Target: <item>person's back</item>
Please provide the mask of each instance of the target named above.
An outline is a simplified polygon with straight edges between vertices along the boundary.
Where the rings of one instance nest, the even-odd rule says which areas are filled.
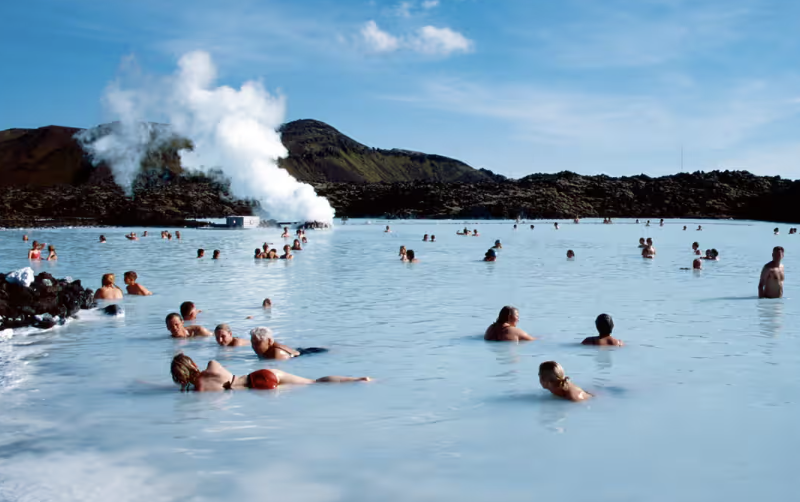
[[[127,293],[131,295],[135,295],[148,296],[153,294],[143,286],[136,282],[139,276],[133,271],[129,271],[124,274],[124,279],[126,286]]]
[[[583,345],[608,346],[621,346],[625,344],[621,341],[611,336],[614,326],[613,320],[609,314],[600,314],[596,320],[596,327],[599,335],[585,338],[582,342]]]
[[[496,321],[486,329],[484,336],[484,340],[489,341],[531,341],[536,339],[529,335],[523,330],[516,327],[519,320],[519,312],[515,307],[505,306],[501,310]]]
[[[101,287],[95,292],[94,299],[121,299],[123,296],[122,291],[114,283],[115,278],[113,274],[106,274],[102,276]]]

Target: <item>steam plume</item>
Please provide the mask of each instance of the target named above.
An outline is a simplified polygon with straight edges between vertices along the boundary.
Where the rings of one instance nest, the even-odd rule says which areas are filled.
[[[215,87],[217,72],[209,54],[199,51],[181,56],[175,75],[126,90],[119,81],[111,83],[104,97],[104,105],[118,122],[112,125],[108,134],[94,132],[82,134],[79,139],[96,162],[106,162],[111,166],[116,182],[129,191],[143,159],[148,153],[182,137],[193,141],[194,150],[181,150],[182,165],[195,170],[222,169],[231,182],[231,189],[236,196],[257,199],[268,216],[279,220],[332,222],[334,211],[326,199],[318,196],[310,185],[297,181],[285,170],[278,167],[277,161],[288,154],[277,131],[285,117],[285,101],[283,97],[270,95],[259,81],[247,81],[238,89],[225,86]],[[168,121],[169,127],[146,122],[157,118]]]

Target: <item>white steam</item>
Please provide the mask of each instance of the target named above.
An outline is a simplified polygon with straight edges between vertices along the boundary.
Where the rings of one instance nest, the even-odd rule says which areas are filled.
[[[214,87],[218,73],[209,54],[198,51],[184,55],[179,61],[179,69],[174,75],[137,88],[125,89],[119,81],[110,85],[104,98],[105,107],[120,122],[113,124],[109,134],[98,137],[84,136],[80,138],[85,148],[97,162],[105,162],[110,165],[117,183],[129,190],[144,158],[149,152],[179,137],[187,138],[194,143],[193,151],[181,150],[182,165],[195,170],[221,169],[231,181],[231,188],[235,196],[259,200],[262,208],[270,217],[283,221],[310,221],[333,222],[334,211],[326,199],[318,196],[310,185],[297,181],[285,170],[278,167],[277,160],[288,155],[277,130],[284,121],[285,103],[283,96],[271,96],[259,81],[247,81],[238,89],[225,86]],[[168,127],[146,122],[156,118],[167,121]]]

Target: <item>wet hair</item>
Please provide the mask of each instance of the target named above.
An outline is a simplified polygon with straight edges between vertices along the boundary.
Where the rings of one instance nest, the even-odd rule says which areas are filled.
[[[512,318],[518,316],[518,308],[511,306],[503,306],[499,313],[495,324],[500,325],[507,323],[509,323]]]
[[[400,253],[401,253],[405,254],[406,250],[406,246],[402,245],[400,247]]]
[[[562,366],[558,363],[554,361],[547,361],[540,364],[538,374],[541,380],[548,382],[554,383],[564,390],[566,390],[569,386],[569,377],[566,376]]]
[[[695,247],[699,247],[699,243],[697,242],[693,242],[692,246],[693,248]]]
[[[601,335],[611,335],[613,330],[614,326],[613,320],[611,316],[607,314],[600,314],[596,319],[595,323],[597,331]]]
[[[201,248],[197,250],[197,256],[200,257],[204,255],[205,250]]]
[[[108,286],[113,285],[115,281],[115,277],[113,273],[109,273],[103,275],[101,280],[102,286]]]
[[[273,337],[273,332],[270,328],[266,327],[256,327],[250,331],[251,339],[252,340],[254,339],[260,342],[269,339]]]
[[[190,301],[185,301],[187,302],[183,302],[180,306],[180,314],[183,318],[187,317],[190,312],[191,312],[194,307],[195,309],[195,305],[194,303]]]
[[[719,254],[719,252],[714,248],[712,248],[711,251],[712,256],[716,258]]]
[[[777,250],[783,252],[784,252],[784,248],[781,246],[777,246],[773,248],[773,252]]]
[[[653,242],[652,238],[648,237],[646,240],[646,242],[651,243]]]
[[[171,365],[171,373],[173,381],[181,386],[181,391],[188,391],[190,385],[193,385],[200,371],[192,359],[182,353],[178,353],[173,359]]]
[[[567,255],[568,257],[572,256],[576,256],[575,255],[574,251],[570,249],[570,250],[567,251]]]
[[[409,249],[406,253],[406,256],[409,261],[413,261],[415,259],[415,255],[414,251]]]
[[[54,252],[55,251],[55,247],[52,245],[50,245],[49,244],[48,249],[50,252]]]
[[[501,242],[500,240],[496,240],[494,244],[497,245],[501,243]]]
[[[430,238],[432,240],[436,239],[435,238],[435,235],[432,234]]]
[[[177,318],[182,321],[183,319],[181,315],[173,312],[173,313],[168,314],[165,319],[165,323],[169,323],[169,321],[173,318]]]
[[[271,299],[267,298],[262,302],[262,307],[264,307],[271,306],[272,304]]]
[[[774,232],[778,232],[779,230],[779,229],[777,226],[774,230]]]
[[[701,269],[702,267],[702,262],[700,258],[697,258],[693,260],[693,269]]]
[[[254,253],[255,257],[258,258],[262,253],[262,249],[260,248],[255,248]]]
[[[645,238],[644,237],[640,237],[639,240],[640,242],[644,242],[645,240]]]
[[[231,333],[231,330],[229,325],[224,323],[222,324],[217,325],[214,331],[225,331]]]
[[[138,276],[136,272],[134,271],[128,271],[124,273],[124,279],[126,279],[130,278],[134,281],[138,280]]]
[[[219,257],[220,253],[220,251],[219,250],[215,250],[214,249],[212,258],[215,259]]]

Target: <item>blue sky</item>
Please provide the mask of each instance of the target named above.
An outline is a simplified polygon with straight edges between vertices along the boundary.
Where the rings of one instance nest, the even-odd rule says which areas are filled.
[[[445,155],[516,178],[530,173],[570,170],[586,174],[668,174],[679,171],[682,146],[685,170],[746,169],[756,173],[800,179],[800,3],[772,0],[410,0],[406,1],[296,0],[180,0],[164,1],[28,0],[0,5],[0,129],[50,125],[91,126],[107,120],[100,102],[105,88],[131,56],[147,74],[172,74],[179,56],[195,49],[208,51],[219,68],[220,83],[236,87],[253,78],[287,98],[287,120],[310,118],[321,119],[368,146],[397,147]]]

